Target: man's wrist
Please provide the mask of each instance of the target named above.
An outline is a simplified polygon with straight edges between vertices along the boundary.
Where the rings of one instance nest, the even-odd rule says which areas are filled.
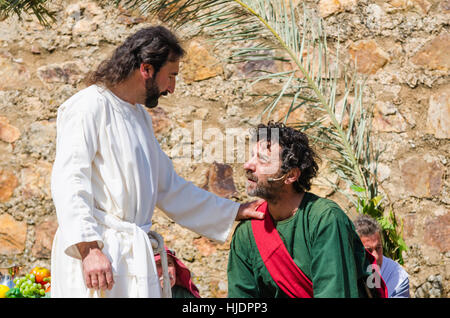
[[[81,256],[81,259],[84,259],[89,253],[91,249],[100,249],[97,242],[95,241],[91,242],[83,242],[76,244],[76,245]]]

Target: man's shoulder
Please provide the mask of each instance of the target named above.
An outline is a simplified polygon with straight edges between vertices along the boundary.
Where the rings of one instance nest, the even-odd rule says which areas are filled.
[[[320,197],[312,193],[307,192],[307,202],[305,208],[313,221],[326,220],[332,221],[335,220],[339,220],[347,222],[349,219],[347,215],[339,205],[334,201],[326,198]]]
[[[103,109],[99,105],[103,104],[106,98],[100,87],[96,85],[92,85],[79,91],[66,100],[59,108],[60,111],[65,111],[70,109],[76,105],[77,112],[88,111],[93,112]]]
[[[385,269],[389,272],[395,272],[400,276],[404,277],[408,277],[409,276],[405,269],[397,262],[388,257],[387,257],[383,255],[383,263],[382,270],[386,270]]]
[[[248,243],[250,239],[253,235],[252,224],[252,220],[250,219],[245,219],[247,220],[243,220],[238,223],[233,234],[233,239],[236,241],[246,242]]]

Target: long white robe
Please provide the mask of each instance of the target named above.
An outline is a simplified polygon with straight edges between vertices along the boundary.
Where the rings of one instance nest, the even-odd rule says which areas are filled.
[[[51,187],[58,220],[58,228],[54,238],[51,257],[52,297],[160,297],[160,288],[151,245],[147,235],[155,206],[159,208],[180,225],[216,241],[224,242],[230,231],[239,207],[238,203],[217,196],[199,188],[177,175],[170,159],[161,149],[153,131],[151,117],[142,105],[133,105],[122,100],[106,89],[94,85],[80,91],[65,102],[58,108],[57,127],[56,156],[52,172]],[[113,290],[100,293],[87,288],[84,281],[80,256],[75,244],[96,240],[111,262],[115,283]]]

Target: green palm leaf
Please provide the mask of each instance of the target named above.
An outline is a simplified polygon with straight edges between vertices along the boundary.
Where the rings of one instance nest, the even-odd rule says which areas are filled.
[[[0,0],[0,19],[7,18],[13,14],[21,18],[23,13],[32,14],[37,18],[42,25],[49,26],[51,22],[55,21],[55,13],[49,10],[45,5],[50,1],[46,0]]]

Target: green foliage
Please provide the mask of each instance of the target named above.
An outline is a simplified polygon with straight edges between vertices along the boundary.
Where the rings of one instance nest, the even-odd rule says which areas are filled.
[[[386,256],[402,264],[404,263],[402,253],[408,249],[406,244],[403,239],[403,221],[400,225],[394,213],[391,208],[385,217],[385,207],[382,205],[383,197],[380,195],[370,199],[366,199],[360,194],[364,193],[365,189],[352,184],[351,189],[358,195],[358,202],[357,209],[358,213],[368,215],[375,219],[380,225],[382,230],[383,250]]]
[[[20,18],[21,18],[23,13],[32,14],[37,18],[42,25],[49,26],[51,22],[55,21],[55,13],[50,11],[45,5],[50,1],[46,0],[0,0],[0,20],[8,17],[12,14],[14,14]]]

